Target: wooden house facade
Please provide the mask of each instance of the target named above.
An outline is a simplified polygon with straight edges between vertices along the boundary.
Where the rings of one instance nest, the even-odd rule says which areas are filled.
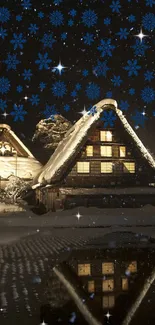
[[[0,188],[4,188],[8,182],[9,176],[13,175],[19,177],[28,181],[33,179],[36,174],[37,173],[38,173],[42,166],[39,161],[38,162],[29,150],[17,136],[13,131],[12,131],[10,126],[6,124],[0,124]]]
[[[88,115],[84,116],[68,131],[63,139],[50,159],[35,179],[33,188],[36,188],[36,197],[39,202],[43,202],[48,209],[53,208],[55,200],[63,201],[67,194],[76,196],[81,195],[94,195],[106,193],[112,194],[112,189],[129,188],[147,186],[155,180],[155,161],[153,157],[144,146],[125,118],[121,111],[117,107],[117,103],[113,100],[106,99],[100,102],[96,105],[97,109],[97,113],[93,116]],[[118,116],[114,128],[103,128],[103,122],[100,118],[104,109],[113,109]]]

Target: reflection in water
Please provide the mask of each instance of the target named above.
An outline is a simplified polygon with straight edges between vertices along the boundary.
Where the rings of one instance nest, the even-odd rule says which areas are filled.
[[[135,246],[131,245],[116,245],[111,248],[108,242],[107,248],[106,245],[92,245],[79,250],[73,250],[68,259],[55,267],[48,284],[48,293],[50,301],[51,311],[50,315],[47,320],[48,324],[61,324],[66,325],[71,323],[80,325],[89,324],[104,324],[127,325],[148,324],[155,325],[155,315],[154,311],[155,299],[154,281],[155,279],[155,247],[153,243],[150,246],[148,242],[138,239]]]

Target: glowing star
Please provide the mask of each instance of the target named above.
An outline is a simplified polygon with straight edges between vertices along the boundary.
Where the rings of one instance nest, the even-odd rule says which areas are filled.
[[[44,322],[44,319],[43,322],[39,325],[46,325],[48,324]]]
[[[8,115],[10,114],[6,113],[6,111],[2,114],[0,115],[3,115],[6,119],[7,115]]]
[[[66,68],[66,67],[61,64],[61,62],[60,60],[58,66],[55,66],[53,70],[55,71],[56,68],[58,70],[60,75],[61,75],[61,71]]]
[[[26,100],[29,98],[26,96],[23,98]]]
[[[79,211],[76,215],[76,216],[78,219],[78,220],[83,216],[81,215],[80,215]]]
[[[145,111],[141,113],[143,114],[141,115],[146,115]]]
[[[141,29],[139,34],[135,35],[134,36],[139,38],[141,41],[141,43],[144,37],[148,37],[148,35],[143,34],[142,29]]]
[[[81,114],[84,116],[87,112],[85,108],[85,107],[84,105],[84,110],[78,113]]]
[[[109,312],[108,310],[107,314],[104,315],[108,318],[108,321],[111,316],[112,316]]]

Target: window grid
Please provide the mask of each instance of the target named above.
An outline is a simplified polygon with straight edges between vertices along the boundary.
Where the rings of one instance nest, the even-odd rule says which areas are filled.
[[[91,281],[88,281],[88,292],[93,293],[95,290],[95,283],[92,279]]]
[[[102,283],[102,291],[104,292],[113,291],[114,289],[114,279],[105,279],[107,280],[103,280]]]
[[[77,162],[77,172],[80,173],[89,173],[90,171],[90,166],[89,162]]]
[[[113,163],[111,162],[101,162],[101,173],[112,173],[113,171]]]
[[[111,295],[107,296],[103,296],[103,308],[113,308],[115,305],[115,297]]]
[[[89,156],[93,156],[93,146],[86,146],[86,155]]]
[[[84,276],[91,275],[91,268],[90,264],[78,264],[78,275],[80,276]]]
[[[109,262],[107,263],[102,263],[102,274],[114,274],[114,263]]]
[[[100,150],[101,156],[108,157],[112,157],[112,146],[100,146]]]
[[[126,147],[125,146],[121,146],[119,147],[120,157],[125,157],[126,155]]]
[[[123,162],[123,169],[124,173],[135,173],[135,163],[133,162]]]
[[[112,132],[110,131],[100,131],[100,139],[101,141],[105,141],[109,142],[112,141]]]

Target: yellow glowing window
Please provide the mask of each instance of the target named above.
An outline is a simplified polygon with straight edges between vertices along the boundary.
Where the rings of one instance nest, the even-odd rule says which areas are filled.
[[[86,149],[86,155],[89,156],[93,156],[93,146],[87,146]]]
[[[78,275],[80,276],[84,276],[91,275],[91,268],[90,264],[78,264]]]
[[[113,296],[103,296],[103,308],[113,308],[115,305],[115,297]]]
[[[77,172],[80,173],[89,173],[90,169],[90,163],[88,162],[77,162]]]
[[[124,164],[123,169],[126,174],[127,173],[135,173],[135,163],[133,162],[123,162],[123,166]]]
[[[112,141],[112,132],[110,131],[100,131],[100,139],[101,141],[105,141],[109,142]]]
[[[112,156],[112,147],[110,146],[100,146],[100,148],[101,156],[110,157]]]
[[[95,291],[95,283],[92,279],[92,281],[88,281],[88,292],[92,293],[93,292]]]
[[[112,162],[101,162],[101,173],[112,173],[113,171],[113,169]]]
[[[122,289],[123,291],[128,290],[128,279],[126,278],[122,278]]]
[[[114,263],[109,263],[111,262],[107,263],[102,263],[102,274],[114,274]]]
[[[107,280],[103,280],[102,283],[102,291],[104,292],[108,291],[106,292],[110,291],[113,291],[114,289],[114,280],[112,279],[105,279]]]
[[[120,146],[119,149],[120,153],[120,157],[125,157],[126,155],[126,147],[124,146]]]
[[[127,270],[128,271],[131,273],[136,273],[137,271],[137,262],[135,261],[133,261],[128,265]]]

